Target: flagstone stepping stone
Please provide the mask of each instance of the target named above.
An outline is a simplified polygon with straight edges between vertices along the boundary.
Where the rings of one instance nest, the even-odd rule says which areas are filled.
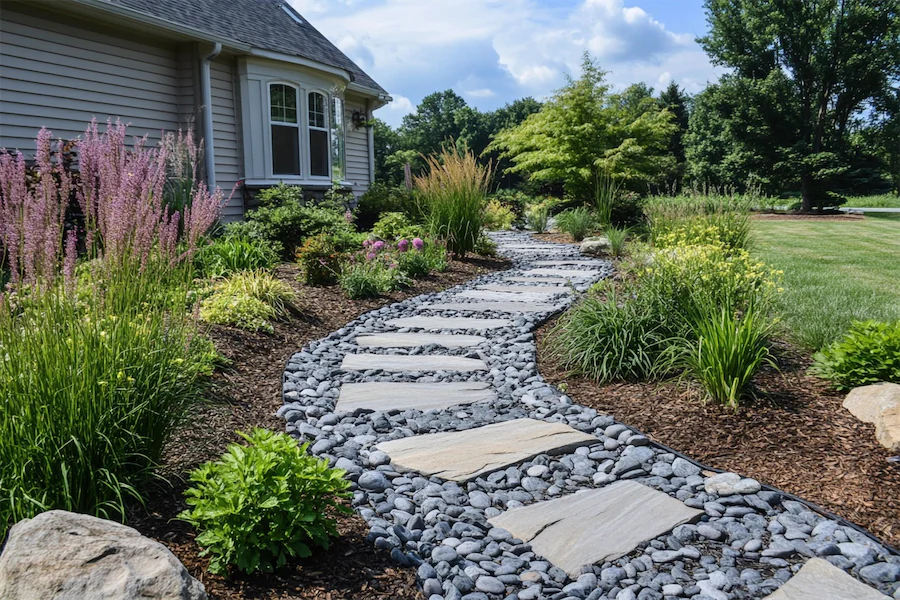
[[[421,304],[418,308],[421,310],[445,310],[479,312],[519,312],[523,313],[532,312],[541,312],[556,311],[558,307],[550,303],[532,302],[492,301],[493,302],[454,303],[450,302],[446,303]]]
[[[425,411],[484,401],[496,401],[497,393],[490,388],[490,384],[481,382],[443,383],[407,383],[385,382],[345,383],[341,388],[335,412],[376,411],[407,410],[411,409]]]
[[[393,319],[386,321],[387,326],[399,328],[413,328],[433,330],[455,329],[470,330],[483,330],[508,327],[513,326],[513,321],[506,319],[488,319],[453,317],[414,316],[410,317]]]
[[[596,260],[576,259],[555,259],[553,260],[548,260],[534,261],[533,264],[537,266],[546,267],[570,265],[591,265],[600,266]]]
[[[585,278],[597,276],[603,274],[599,271],[591,270],[576,270],[564,269],[542,268],[527,270],[523,272],[524,275],[543,276],[558,276],[574,278]]]
[[[546,284],[564,284],[569,283],[569,279],[561,277],[542,277],[532,276],[528,277],[516,276],[504,277],[504,281],[535,284],[535,283]]]
[[[699,518],[705,512],[691,508],[664,493],[633,481],[621,481],[608,486],[510,510],[490,519],[490,524],[508,531],[531,546],[534,552],[542,556],[574,578],[580,574],[582,566],[613,560],[631,552],[641,543],[659,536],[679,525]]]
[[[347,371],[357,370],[362,371],[373,369],[392,372],[413,371],[479,371],[489,369],[483,360],[452,356],[430,355],[390,355],[368,354],[346,354],[342,362],[341,369]]]
[[[561,292],[527,293],[518,293],[482,290],[467,290],[456,294],[457,297],[486,300],[496,300],[501,301],[506,300],[515,302],[534,301],[538,302],[542,301],[546,301],[553,297],[565,293],[565,289]]]
[[[502,244],[498,247],[502,249],[519,250],[529,250],[533,249],[540,250],[558,250],[565,249],[565,245],[536,244]]]
[[[813,558],[808,561],[796,574],[777,590],[763,600],[889,600],[889,597],[866,585],[844,571],[823,559]]]
[[[577,430],[567,425],[524,418],[489,425],[464,431],[423,435],[385,442],[377,445],[377,449],[389,454],[393,467],[460,482],[472,480],[481,475],[523,462],[540,454],[559,454],[571,451],[578,447],[597,443],[597,438]]]
[[[570,288],[563,286],[512,285],[495,284],[481,285],[477,289],[482,290],[508,292],[529,294],[530,293],[555,295],[567,293]]]
[[[408,347],[416,347],[434,344],[447,348],[459,348],[476,346],[488,340],[483,336],[416,333],[399,333],[391,332],[358,336],[355,341],[361,347],[395,348]]]

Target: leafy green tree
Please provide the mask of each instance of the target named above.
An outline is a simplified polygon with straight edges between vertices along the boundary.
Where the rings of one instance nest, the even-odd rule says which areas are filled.
[[[417,107],[416,112],[406,115],[399,129],[403,149],[415,151],[424,155],[430,155],[440,152],[444,144],[451,140],[459,140],[465,120],[458,118],[459,111],[468,108],[466,100],[449,89],[442,92],[435,92],[425,97]]]
[[[676,127],[669,141],[668,150],[674,160],[675,165],[668,177],[668,185],[675,189],[680,187],[686,171],[686,158],[684,137],[687,132],[689,124],[689,98],[675,81],[671,81],[668,86],[659,96],[658,101],[661,107],[669,110],[673,115],[673,123]]]
[[[876,100],[870,128],[872,145],[875,153],[883,162],[890,178],[894,193],[900,196],[900,88],[893,88]]]
[[[624,181],[645,183],[655,178],[665,166],[665,147],[672,132],[671,113],[662,109],[652,100],[635,109],[630,102],[631,92],[611,96],[604,73],[589,55],[584,55],[581,78],[572,79],[549,100],[538,113],[530,115],[519,126],[498,132],[489,149],[498,151],[513,163],[508,171],[528,174],[534,182],[564,181],[567,192],[578,198],[589,199],[600,175]]]
[[[802,193],[804,210],[811,210],[821,202],[828,179],[846,169],[840,158],[848,125],[864,104],[884,91],[890,82],[900,76],[900,0],[704,0],[711,32],[698,40],[715,64],[731,67],[739,78],[755,81],[771,80],[775,71],[786,73],[793,99],[789,107],[799,128],[799,142],[791,149]]]
[[[399,183],[402,178],[402,171],[398,171],[395,165],[389,164],[388,160],[390,156],[400,149],[400,135],[384,121],[376,118],[373,123],[375,179],[377,181],[394,185]]]

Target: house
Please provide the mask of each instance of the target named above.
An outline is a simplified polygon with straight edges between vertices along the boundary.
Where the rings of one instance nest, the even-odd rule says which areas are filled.
[[[323,191],[336,184],[352,189],[357,196],[366,190],[374,174],[372,130],[367,125],[373,111],[391,101],[388,93],[283,0],[57,0],[27,1],[3,0],[0,6],[0,146],[32,155],[36,133],[44,125],[57,137],[70,139],[82,134],[91,118],[120,120],[129,125],[129,133],[159,140],[161,132],[194,126],[196,135],[204,139],[205,176],[210,186],[220,186],[227,196],[241,179],[250,191],[282,182],[301,185],[307,190]],[[238,189],[223,211],[227,220],[242,218],[247,193]]]

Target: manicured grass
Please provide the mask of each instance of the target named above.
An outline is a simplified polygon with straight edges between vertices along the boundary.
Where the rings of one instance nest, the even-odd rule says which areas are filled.
[[[786,334],[792,340],[810,349],[818,349],[842,334],[853,320],[900,320],[900,218],[893,215],[878,216],[870,216],[863,220],[762,220],[754,222],[755,253],[768,264],[784,271],[783,282],[784,291],[779,299]]]
[[[853,197],[849,197],[843,207],[879,208],[900,208],[900,196],[889,194],[876,195]]]

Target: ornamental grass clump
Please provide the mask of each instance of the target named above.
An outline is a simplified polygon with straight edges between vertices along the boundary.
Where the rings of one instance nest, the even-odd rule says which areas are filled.
[[[268,270],[274,267],[279,259],[279,254],[276,248],[270,243],[262,239],[235,235],[218,238],[206,245],[201,247],[195,258],[195,267],[200,275],[213,278],[220,278],[239,271],[250,270]]]
[[[535,206],[526,212],[526,224],[531,230],[537,233],[543,233],[547,230],[549,219],[549,207],[542,203],[541,205]]]
[[[297,295],[289,285],[265,271],[241,271],[214,284],[212,293],[200,303],[200,315],[206,322],[231,326],[250,331],[274,332],[272,321],[287,318],[290,314],[300,312],[296,305]]]
[[[427,224],[431,235],[445,240],[448,249],[454,256],[461,257],[473,251],[481,234],[487,196],[493,171],[492,166],[479,164],[473,152],[451,144],[437,154],[425,158],[426,174],[414,178],[415,185],[427,209]]]
[[[38,136],[35,173],[30,177],[22,157],[0,152],[0,237],[11,282],[0,296],[0,375],[0,538],[12,522],[55,508],[121,519],[128,499],[140,499],[139,486],[150,474],[172,430],[196,400],[217,356],[209,343],[199,335],[196,321],[188,311],[193,257],[199,241],[217,218],[222,195],[195,183],[181,212],[165,203],[166,149],[147,149],[141,139],[127,147],[125,126],[110,124],[102,135],[93,122],[77,145],[81,171],[76,179],[51,156],[51,134],[43,129]],[[65,214],[73,195],[85,219],[81,236],[65,229]]]
[[[271,572],[294,559],[311,556],[315,547],[328,549],[331,537],[337,537],[336,518],[337,514],[353,512],[341,502],[350,497],[344,471],[329,468],[328,461],[307,454],[307,444],[300,445],[291,436],[258,428],[249,434],[237,432],[248,444],[231,444],[220,460],[206,463],[191,473],[192,486],[185,493],[190,508],[180,514],[179,518],[193,525],[200,533],[195,540],[203,549],[201,555],[210,555],[209,572],[226,573],[231,566],[244,573]]]
[[[575,242],[579,242],[598,229],[599,225],[597,218],[587,207],[579,207],[559,213],[556,217],[556,225],[559,230],[572,236]]]

